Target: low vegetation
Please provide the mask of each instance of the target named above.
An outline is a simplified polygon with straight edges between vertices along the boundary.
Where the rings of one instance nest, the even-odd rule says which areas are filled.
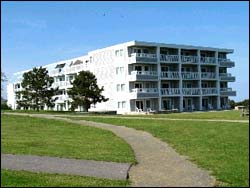
[[[125,141],[108,131],[92,127],[84,126],[79,125],[56,120],[51,120],[39,118],[15,116],[2,114],[1,117],[1,153],[22,154],[39,155],[43,156],[45,155],[59,157],[95,160],[103,161],[126,162],[136,163],[133,151],[129,145]]]

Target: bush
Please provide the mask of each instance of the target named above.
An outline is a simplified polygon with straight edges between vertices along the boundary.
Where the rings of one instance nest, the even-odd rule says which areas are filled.
[[[5,103],[1,103],[1,110],[11,110],[11,108],[7,105],[6,101]]]

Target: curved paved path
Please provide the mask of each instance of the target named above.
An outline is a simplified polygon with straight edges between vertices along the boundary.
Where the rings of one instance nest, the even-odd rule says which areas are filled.
[[[15,113],[15,115],[27,115],[35,117],[41,117],[45,118],[62,120],[74,123],[96,127],[112,131],[114,133],[118,136],[122,138],[130,144],[134,151],[138,164],[131,167],[129,173],[129,177],[132,182],[132,186],[152,186],[157,187],[161,186],[180,187],[210,187],[215,185],[215,177],[210,176],[208,172],[197,167],[196,165],[185,159],[185,157],[181,156],[173,149],[166,143],[161,141],[150,134],[146,132],[137,130],[123,126],[118,126],[102,123],[91,122],[82,120],[71,120],[66,118],[60,117],[55,117],[55,115],[41,114],[19,114]]]

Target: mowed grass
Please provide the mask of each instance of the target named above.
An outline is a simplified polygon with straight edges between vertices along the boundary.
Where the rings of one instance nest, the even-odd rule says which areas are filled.
[[[36,173],[24,171],[20,171],[4,170],[2,168],[1,173],[1,187],[125,187],[129,185],[131,183],[127,180],[114,180],[98,178],[88,177],[77,176],[65,175],[54,174],[42,173]]]
[[[5,115],[1,115],[1,153],[22,154],[26,154],[44,156],[51,156],[69,158],[104,161],[127,162],[135,163],[135,159],[133,151],[130,146],[122,139],[113,134],[112,132],[92,127],[84,126],[57,120],[50,120],[46,119],[22,116]]]
[[[161,118],[168,118],[187,119],[215,119],[219,120],[223,119],[230,120],[249,120],[249,116],[247,116],[241,117],[241,111],[234,110],[230,110],[228,111],[219,111],[201,112],[189,112],[177,113],[161,114],[157,114],[145,116],[146,115],[139,115],[141,116],[136,115],[133,117],[144,117]],[[130,117],[132,116],[127,116]]]
[[[146,131],[168,143],[180,154],[188,156],[190,160],[194,162],[204,169],[211,170],[213,174],[219,182],[225,182],[217,186],[249,186],[249,123],[239,123],[195,121],[152,120],[146,119],[100,118],[96,117],[74,118],[72,119],[81,119],[118,125],[122,125],[140,130]]]

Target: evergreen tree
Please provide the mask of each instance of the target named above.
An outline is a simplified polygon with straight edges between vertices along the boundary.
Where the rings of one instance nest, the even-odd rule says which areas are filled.
[[[101,94],[104,89],[103,87],[99,88],[97,84],[97,79],[96,79],[94,74],[89,71],[81,71],[76,77],[72,84],[73,86],[70,90],[69,88],[68,94],[73,102],[70,102],[71,106],[71,110],[73,111],[79,106],[84,106],[87,112],[89,108],[90,108],[91,104],[95,104],[99,102],[104,102],[108,101],[108,98],[106,98],[102,95]]]
[[[21,83],[23,90],[16,92],[17,98],[18,98],[17,103],[19,107],[30,108],[38,110],[41,109],[41,106],[47,105],[47,107],[54,107],[54,103],[55,99],[52,98],[56,93],[58,90],[58,88],[55,89],[50,87],[53,84],[54,80],[52,77],[49,77],[48,72],[45,68],[39,67],[41,68],[34,68],[30,71],[23,74],[23,79]]]

